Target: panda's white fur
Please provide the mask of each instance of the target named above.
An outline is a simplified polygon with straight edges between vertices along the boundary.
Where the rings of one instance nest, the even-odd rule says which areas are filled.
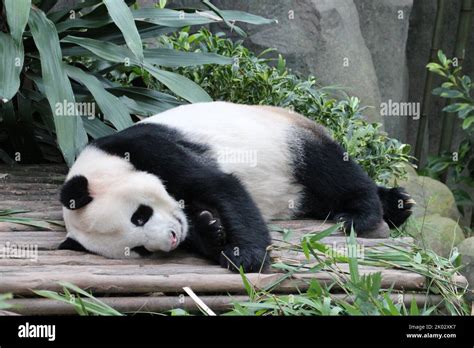
[[[307,127],[315,127],[312,123],[299,115],[283,109],[266,107],[241,105],[223,102],[203,103],[181,106],[146,119],[140,123],[151,123],[162,124],[179,130],[191,141],[208,145],[223,172],[236,174],[252,196],[265,219],[286,218],[291,218],[296,210],[303,190],[302,186],[294,182],[291,154],[287,145],[289,138],[296,133],[290,131],[297,126],[297,118],[302,122],[307,122]],[[247,163],[241,163],[233,158],[238,157],[248,158]],[[297,142],[298,137],[292,141]]]

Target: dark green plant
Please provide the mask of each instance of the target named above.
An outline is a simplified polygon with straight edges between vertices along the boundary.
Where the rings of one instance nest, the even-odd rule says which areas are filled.
[[[440,87],[434,89],[432,93],[448,100],[452,102],[442,109],[453,118],[455,113],[462,122],[461,126],[465,134],[465,139],[461,141],[458,149],[454,152],[445,151],[438,156],[430,156],[424,172],[430,176],[439,179],[442,174],[448,172],[449,176],[447,182],[454,193],[457,203],[463,212],[465,206],[472,206],[474,201],[472,195],[461,187],[465,186],[473,190],[474,184],[474,99],[470,94],[474,87],[469,76],[463,75],[461,67],[456,65],[455,60],[446,58],[442,51],[438,51],[438,62],[429,63],[427,67],[430,71],[440,76],[445,80]]]
[[[360,107],[358,98],[350,97],[340,100],[331,96],[329,88],[319,88],[313,75],[303,79],[292,73],[286,66],[285,60],[280,56],[276,59],[265,58],[271,49],[256,55],[242,45],[241,41],[234,42],[220,34],[214,35],[203,29],[195,33],[184,30],[172,35],[161,37],[158,43],[160,46],[187,52],[214,53],[234,59],[232,65],[212,66],[208,65],[180,68],[172,70],[191,79],[199,85],[215,100],[221,100],[244,104],[274,105],[291,109],[327,127],[332,133],[333,137],[347,149],[349,156],[353,157],[379,184],[386,184],[394,177],[402,177],[405,173],[404,164],[409,161],[410,146],[388,137],[380,129],[381,124],[371,124],[363,120],[362,115],[364,108]]]
[[[474,8],[473,0],[462,0],[461,5],[456,36],[454,43],[454,50],[453,54],[459,66],[463,65],[466,49],[470,33],[472,32],[471,19]],[[443,114],[442,123],[441,134],[438,154],[441,155],[446,152],[451,151],[452,141],[454,131],[455,119],[446,114]],[[447,178],[445,173],[442,178],[445,183]]]
[[[227,23],[240,21],[258,24],[272,22],[264,18],[237,11],[220,11],[205,2],[213,11],[180,11],[161,8],[165,2],[154,8],[138,9],[135,1],[113,0],[94,0],[80,1],[70,8],[52,11],[55,1],[41,0],[3,0],[0,4],[0,141],[2,148],[0,156],[4,161],[35,162],[42,159],[61,160],[56,150],[56,142],[69,166],[88,141],[88,136],[96,138],[133,125],[132,115],[144,116],[162,111],[184,102],[210,101],[211,97],[196,83],[181,75],[162,68],[202,64],[230,64],[231,59],[214,54],[200,53],[190,53],[161,48],[144,48],[142,40],[178,30],[185,26],[223,22]],[[159,93],[149,89],[132,86],[124,87],[104,77],[108,74],[124,67],[135,67],[141,72],[146,72],[159,86],[166,86],[168,93]]]

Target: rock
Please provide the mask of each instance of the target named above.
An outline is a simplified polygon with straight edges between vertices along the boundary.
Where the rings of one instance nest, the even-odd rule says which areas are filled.
[[[457,246],[459,251],[461,255],[472,258],[472,261],[474,261],[474,237],[471,237],[464,240]]]
[[[359,22],[362,35],[371,55],[377,77],[382,103],[397,103],[406,102],[408,97],[408,71],[406,59],[406,44],[408,36],[409,21],[413,0],[386,0],[382,1],[364,0],[355,0],[355,4],[359,14]],[[407,116],[382,115],[385,129],[390,136],[400,139],[406,139],[406,122]]]
[[[461,272],[467,279],[469,283],[470,289],[474,289],[474,237],[470,237],[461,242],[457,247],[459,252],[462,256],[462,263],[465,267],[461,269]],[[474,296],[472,296],[472,297],[474,301]]]
[[[416,217],[422,217],[425,215],[429,215],[438,214],[445,217],[448,217],[456,221],[460,220],[460,214],[457,208],[453,194],[449,188],[444,184],[429,177],[422,176],[418,176],[411,169],[407,169],[408,173],[408,180],[397,181],[397,185],[404,187],[416,202],[413,211],[413,215]]]
[[[452,249],[464,240],[464,235],[460,226],[452,219],[435,214],[436,215],[428,215],[424,217],[420,217],[410,220],[405,227],[405,232],[413,236],[419,245],[430,249],[439,255],[445,257],[449,257]]]

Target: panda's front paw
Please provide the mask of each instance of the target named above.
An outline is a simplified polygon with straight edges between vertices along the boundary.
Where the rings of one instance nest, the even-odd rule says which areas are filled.
[[[269,265],[270,258],[265,248],[247,247],[243,247],[227,245],[222,252],[220,256],[220,262],[221,266],[237,273],[242,265],[242,267],[244,272],[249,273],[264,271]]]
[[[205,211],[200,212],[197,218],[196,223],[196,227],[200,235],[209,243],[216,246],[223,246],[226,241],[226,234],[221,222],[219,218],[207,210],[203,210]]]

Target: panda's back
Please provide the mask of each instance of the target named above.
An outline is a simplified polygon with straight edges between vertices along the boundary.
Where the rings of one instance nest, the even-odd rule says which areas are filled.
[[[301,116],[283,109],[264,106],[255,106],[241,105],[223,102],[211,102],[186,105],[175,108],[151,117],[141,122],[159,124],[174,128],[184,134],[185,138],[193,142],[206,145],[222,170],[227,173],[233,173],[239,177],[253,197],[266,218],[280,217],[284,218],[291,217],[301,197],[302,187],[294,182],[293,165],[301,134],[314,137],[325,136],[324,129]]]

